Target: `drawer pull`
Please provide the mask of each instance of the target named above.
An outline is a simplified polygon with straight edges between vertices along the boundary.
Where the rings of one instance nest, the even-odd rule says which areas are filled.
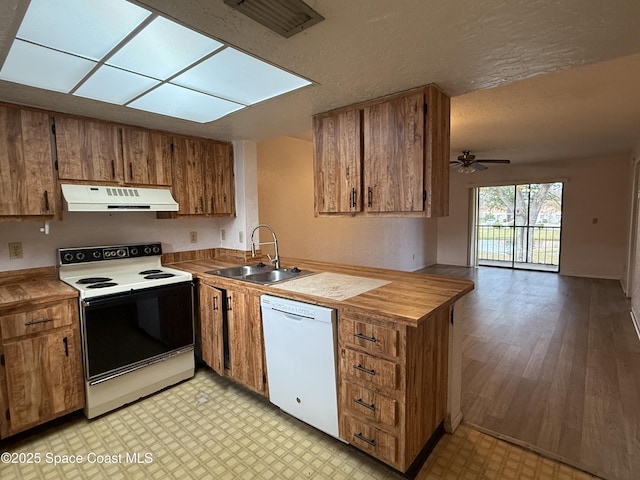
[[[359,339],[360,339],[374,343],[376,343],[377,339],[374,337],[368,336],[361,333],[354,333],[353,336],[358,338]]]
[[[375,375],[376,373],[377,372],[373,369],[368,369],[363,367],[359,364],[355,365],[353,365],[353,369],[354,368],[370,375]]]
[[[353,399],[353,401],[357,404],[366,408],[372,411],[375,411],[376,409],[375,404],[369,404],[363,401],[362,398]]]
[[[375,447],[376,446],[376,442],[375,439],[369,439],[365,437],[364,437],[362,433],[355,433],[354,436],[355,437],[363,441],[371,446]]]
[[[69,351],[68,338],[66,337],[64,337],[63,340],[65,355],[66,356],[68,357],[69,355]]]
[[[29,326],[39,324],[53,321],[52,317],[48,319],[45,319],[35,320],[27,322],[25,322],[24,326]]]

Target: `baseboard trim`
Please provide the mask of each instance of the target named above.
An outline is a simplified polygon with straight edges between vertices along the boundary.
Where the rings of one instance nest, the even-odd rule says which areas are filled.
[[[635,314],[632,308],[630,311],[630,315],[634,326],[638,337],[640,341],[640,323],[638,318]]]

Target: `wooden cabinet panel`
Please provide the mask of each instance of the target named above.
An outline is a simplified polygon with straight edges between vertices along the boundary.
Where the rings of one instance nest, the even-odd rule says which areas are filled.
[[[409,96],[405,96],[364,108],[363,126],[364,134],[364,182],[366,194],[366,210],[372,212],[415,212],[423,210],[424,137],[424,97],[423,92]]]
[[[356,109],[327,116],[318,116],[313,118],[315,209],[316,213],[337,213],[362,211],[362,146],[361,123],[361,110]]]
[[[207,212],[216,215],[235,216],[235,187],[234,168],[233,147],[231,143],[218,142],[214,142],[212,146],[213,148],[213,154],[208,158],[205,190],[208,199]]]
[[[200,330],[201,350],[202,360],[220,375],[224,375],[223,301],[223,292],[216,288],[201,283],[199,287],[200,313]]]
[[[396,329],[374,325],[365,321],[359,321],[352,319],[347,316],[342,316],[339,323],[340,335],[345,344],[352,345],[362,348],[371,353],[391,356],[396,357],[399,351],[398,346],[399,333]]]
[[[266,394],[266,376],[264,362],[264,347],[259,295],[246,294],[236,291],[227,290],[227,318],[229,350],[230,376],[260,393]]]
[[[66,117],[55,117],[55,124],[58,171],[59,178],[65,180],[77,180],[111,182],[121,183],[123,179],[121,147],[118,126],[110,124]]]
[[[55,179],[53,163],[53,151],[49,115],[43,112],[0,106],[0,216],[10,216],[53,215],[58,213],[58,196],[55,189]]]
[[[130,128],[122,128],[122,140],[125,182],[129,184],[167,186],[172,184],[172,151],[173,137],[164,133],[147,130]]]
[[[173,193],[180,207],[179,214],[188,215],[205,213],[205,189],[204,180],[207,157],[212,154],[209,141],[177,136],[174,139],[174,172]]]
[[[363,353],[346,348],[341,349],[341,372],[349,377],[369,383],[376,386],[390,389],[394,389],[398,388],[398,364]]]
[[[369,421],[390,427],[396,427],[398,417],[397,404],[396,400],[361,386],[346,382],[343,382],[341,388],[341,399],[342,411],[347,414],[364,417]]]
[[[60,327],[70,325],[75,321],[77,322],[77,302],[73,299],[68,301],[39,309],[0,317],[0,329],[3,341],[34,333],[38,333]]]
[[[395,436],[376,428],[365,422],[360,421],[350,416],[346,415],[342,418],[343,429],[343,433],[348,441],[352,444],[385,462],[395,466],[398,458],[398,440]]]
[[[10,418],[10,430],[14,433],[56,417],[82,408],[84,404],[84,395],[80,357],[80,344],[76,328],[65,328],[18,341],[4,343],[5,371]]]

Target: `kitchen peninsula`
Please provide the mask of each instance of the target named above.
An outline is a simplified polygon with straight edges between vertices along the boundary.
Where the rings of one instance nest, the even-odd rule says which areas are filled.
[[[284,266],[301,268],[315,273],[279,283],[264,285],[213,275],[206,272],[243,263],[236,258],[219,257],[191,260],[174,257],[172,267],[187,270],[199,279],[200,327],[203,361],[220,374],[228,376],[268,397],[268,373],[265,366],[259,299],[262,293],[336,309],[338,318],[338,402],[340,438],[406,474],[415,473],[442,433],[444,424],[450,427],[459,421],[459,398],[454,398],[460,378],[450,367],[458,362],[451,355],[461,355],[451,348],[454,303],[473,289],[473,283],[467,280],[382,269],[287,258],[281,259]]]

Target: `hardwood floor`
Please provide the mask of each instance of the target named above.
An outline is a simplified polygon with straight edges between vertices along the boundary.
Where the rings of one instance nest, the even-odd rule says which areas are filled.
[[[640,343],[629,314],[630,307],[618,281],[570,277],[544,272],[520,271],[487,267],[472,268],[435,266],[420,271],[469,278],[476,282],[476,289],[456,304],[455,319],[463,324],[463,415],[468,423],[610,480],[634,480],[640,477]]]

